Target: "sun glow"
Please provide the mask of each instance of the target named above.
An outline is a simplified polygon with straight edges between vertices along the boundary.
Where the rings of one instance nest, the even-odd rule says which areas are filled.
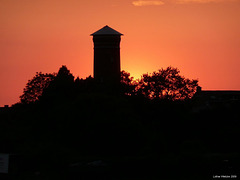
[[[139,79],[140,80],[143,74],[146,74],[146,70],[142,69],[144,68],[139,68],[129,67],[125,70],[126,69],[122,69],[128,73],[130,73],[130,77],[133,77],[133,80],[138,80]]]
[[[133,77],[133,80],[141,79],[141,77],[143,73],[142,72],[134,71],[133,72],[129,72],[131,77]]]

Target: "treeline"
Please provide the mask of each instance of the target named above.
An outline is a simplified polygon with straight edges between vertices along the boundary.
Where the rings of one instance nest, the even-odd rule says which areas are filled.
[[[159,70],[150,74],[144,74],[140,80],[133,80],[129,73],[122,71],[121,74],[120,90],[118,95],[138,96],[139,97],[141,96],[145,98],[152,99],[161,99],[173,101],[176,100],[183,100],[190,99],[196,91],[198,84],[198,80],[191,80],[180,75],[180,72],[177,68],[169,67],[168,68]],[[62,66],[57,73],[45,73],[37,72],[35,76],[30,80],[28,82],[25,88],[23,93],[20,97],[20,104],[27,104],[35,102],[48,96],[59,96],[59,100],[64,96],[76,95],[83,92],[88,93],[98,92],[105,93],[100,90],[100,84],[94,81],[94,79],[90,76],[85,79],[75,78],[74,77],[67,68],[66,66]],[[107,90],[106,93],[110,93]]]
[[[143,75],[140,80],[134,81],[128,72],[122,72],[120,89],[119,94],[104,93],[98,89],[98,85],[91,76],[84,79],[74,78],[66,66],[62,66],[57,73],[37,73],[27,84],[20,98],[20,102],[15,104],[7,112],[1,112],[1,139],[4,145],[2,148],[6,151],[18,151],[32,147],[48,147],[40,145],[46,143],[50,146],[63,147],[74,149],[78,152],[82,151],[86,153],[99,154],[112,154],[119,153],[123,155],[134,153],[140,153],[166,151],[164,152],[177,151],[186,148],[190,148],[190,151],[221,151],[234,150],[235,146],[233,143],[231,148],[221,147],[221,141],[228,144],[236,139],[238,132],[239,123],[236,119],[238,106],[230,109],[213,109],[197,112],[193,112],[192,110],[196,102],[193,97],[197,87],[197,80],[190,80],[179,75],[179,69],[170,67],[148,74]]]
[[[128,72],[122,71],[120,89],[118,94],[114,94],[100,91],[98,85],[91,76],[84,79],[76,78],[69,71],[66,66],[62,66],[57,73],[37,73],[32,79],[28,81],[23,93],[20,97],[20,102],[15,104],[10,108],[8,113],[2,113],[3,120],[1,122],[2,134],[1,138],[3,142],[5,151],[11,151],[16,152],[28,150],[41,152],[42,147],[46,152],[48,148],[70,149],[78,152],[103,155],[117,154],[122,155],[144,153],[153,149],[170,150],[163,144],[175,144],[176,139],[181,136],[174,137],[178,132],[177,126],[186,115],[188,113],[190,100],[197,88],[197,80],[190,80],[179,75],[179,70],[176,68],[169,67],[150,74],[144,74],[140,80],[134,81]],[[161,141],[164,136],[171,139]],[[176,126],[172,126],[173,120]]]

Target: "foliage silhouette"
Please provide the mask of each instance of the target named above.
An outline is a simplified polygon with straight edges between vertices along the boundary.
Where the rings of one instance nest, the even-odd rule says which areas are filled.
[[[45,73],[45,74],[41,72],[37,72],[35,76],[30,80],[28,82],[25,88],[23,93],[20,97],[20,99],[21,103],[26,104],[32,103],[37,101],[42,94],[44,90],[48,87],[51,82],[55,79],[56,75],[55,73]]]
[[[143,74],[143,75],[137,87],[137,94],[141,94],[148,98],[153,99],[175,100],[185,100],[191,98],[194,94],[195,93],[198,86],[198,80],[191,80],[180,75],[180,71],[176,68],[170,67],[165,68],[167,69],[161,69],[152,73],[153,74]]]
[[[120,95],[159,100],[168,100],[172,101],[177,100],[186,100],[191,98],[194,94],[198,85],[198,80],[191,80],[180,75],[180,71],[176,68],[170,67],[165,68],[167,69],[161,69],[151,74],[144,74],[140,80],[133,80],[133,79],[128,72],[124,71],[121,72],[120,89]],[[40,72],[35,75],[33,79],[29,81],[24,89],[24,93],[20,97],[22,104],[26,104],[35,102],[39,100],[43,102],[56,101],[60,101],[67,98],[73,98],[80,93],[96,93],[100,92],[103,93],[104,88],[100,87],[101,85],[96,83],[94,79],[90,76],[85,79],[76,78],[74,81],[74,77],[67,68],[64,64],[59,70],[57,74],[55,73],[48,73],[44,74]],[[109,93],[109,90],[104,93]]]
[[[131,96],[135,95],[136,91],[137,90],[135,90],[138,84],[137,85],[137,81],[135,81],[132,79],[134,78],[129,75],[131,74],[123,70],[122,72],[121,70],[121,77],[120,81],[121,85],[120,87],[121,89],[121,93],[125,95]]]
[[[63,96],[67,95],[67,96],[73,91],[74,85],[74,77],[67,68],[67,67],[63,65],[59,70],[57,74],[55,79],[50,83],[47,89],[43,92],[43,96],[56,96],[60,95]]]
[[[93,77],[91,75],[89,76],[85,79],[77,77],[74,83],[75,85],[75,92],[76,94],[80,93],[89,92],[94,92],[96,88],[95,86],[95,82]]]
[[[62,65],[62,66],[59,70],[56,77],[55,81],[59,83],[60,84],[61,82],[61,85],[66,86],[69,84],[74,82],[74,76],[70,73],[70,69],[69,71],[68,68],[64,65]]]

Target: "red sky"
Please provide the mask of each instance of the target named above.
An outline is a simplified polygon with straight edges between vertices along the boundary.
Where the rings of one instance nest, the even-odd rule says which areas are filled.
[[[131,73],[135,78],[139,78],[143,73],[152,72],[171,65],[180,69],[182,75],[188,78],[199,79],[199,84],[206,90],[213,89],[226,90],[240,90],[240,0],[115,0],[0,0],[0,106],[17,103],[28,80],[34,76],[36,72],[57,72],[61,65],[66,65],[76,78],[78,76],[84,78],[93,74],[93,43],[90,34],[107,25],[124,34],[121,43],[121,68]]]

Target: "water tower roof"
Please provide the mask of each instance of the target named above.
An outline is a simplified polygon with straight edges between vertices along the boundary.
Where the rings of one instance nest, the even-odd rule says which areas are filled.
[[[122,34],[117,31],[106,25],[107,26],[105,26],[99,30],[91,34],[91,36],[100,35],[119,35],[120,36],[124,34]]]

